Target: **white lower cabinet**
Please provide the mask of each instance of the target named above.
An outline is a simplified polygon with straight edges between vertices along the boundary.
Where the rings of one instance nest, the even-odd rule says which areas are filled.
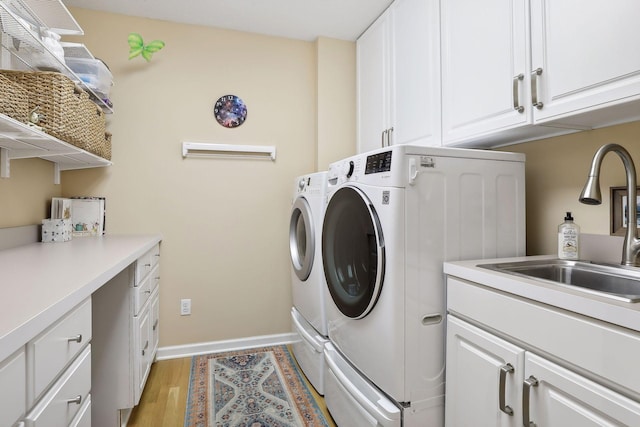
[[[27,427],[65,427],[70,424],[89,395],[91,388],[91,349],[88,345],[81,354],[46,393],[25,419]]]
[[[447,327],[446,427],[478,425],[513,426],[630,426],[640,425],[640,403],[630,399],[585,377],[453,316],[449,315]]]
[[[12,426],[25,414],[26,408],[26,358],[24,346],[22,348],[5,360],[0,363],[0,426]]]
[[[93,427],[116,427],[125,424],[133,408],[138,405],[157,352],[159,335],[159,284],[160,280],[159,245],[156,245],[130,266],[93,294],[94,308],[93,318],[94,336],[92,344],[94,348],[94,364],[91,414]]]
[[[449,277],[448,282],[447,357],[445,421],[447,427],[464,427],[472,425],[492,426],[640,426],[640,385],[636,382],[637,372],[636,363],[628,353],[635,354],[640,344],[639,335],[614,326],[488,290],[480,286]],[[606,342],[610,347],[601,347]]]
[[[447,427],[481,425],[509,426],[518,424],[522,418],[520,405],[522,393],[521,387],[522,381],[517,378],[523,376],[524,350],[450,315],[447,318],[447,341],[445,418]]]
[[[90,297],[65,314],[12,355],[0,363],[0,426],[33,427],[69,427],[81,408],[83,412],[91,409],[87,399],[91,391],[91,298]]]

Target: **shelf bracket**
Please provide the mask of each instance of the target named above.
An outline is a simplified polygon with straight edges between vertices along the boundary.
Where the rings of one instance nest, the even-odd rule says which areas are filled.
[[[55,185],[59,185],[60,183],[61,171],[60,166],[58,163],[54,163],[54,183]]]
[[[6,148],[0,148],[0,178],[9,178],[10,176],[10,165],[9,150]]]

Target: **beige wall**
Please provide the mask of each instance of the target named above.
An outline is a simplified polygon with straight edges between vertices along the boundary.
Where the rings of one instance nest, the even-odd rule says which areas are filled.
[[[60,185],[54,185],[54,168],[52,163],[38,159],[25,159],[21,160],[11,160],[10,165],[10,178],[0,178],[0,228],[20,226],[24,225],[39,224],[43,218],[48,218],[51,197],[60,196],[61,190]]]
[[[557,253],[557,227],[563,220],[566,211],[571,211],[582,233],[608,235],[610,220],[610,186],[626,186],[624,170],[621,160],[615,153],[609,153],[604,159],[601,172],[602,205],[594,206],[581,204],[578,199],[586,180],[594,153],[602,145],[608,143],[617,143],[625,147],[635,160],[636,166],[640,168],[640,121],[621,125],[504,147],[504,150],[526,153],[527,253],[532,255]]]
[[[325,38],[320,38],[317,42],[318,68],[317,94],[318,110],[317,130],[318,140],[316,158],[316,171],[327,170],[330,163],[343,158],[356,154],[356,124],[355,120],[356,92],[356,56],[355,43]]]
[[[320,150],[323,164],[338,158],[345,152],[352,154],[355,147],[354,104],[352,97],[337,111],[350,125],[324,132],[323,150],[318,149],[318,134],[327,124],[318,125],[319,115],[330,117],[337,112],[321,105],[318,98],[332,97],[334,91],[355,93],[354,44],[325,38],[313,43],[238,32],[127,17],[76,9],[72,11],[86,32],[81,40],[111,67],[115,82],[112,93],[115,110],[108,127],[113,134],[113,167],[64,173],[62,185],[64,195],[100,194],[107,197],[107,231],[111,233],[160,232],[164,235],[161,292],[161,346],[211,341],[288,332],[290,328],[290,265],[288,251],[288,223],[294,176],[316,171]],[[277,146],[277,161],[237,159],[182,159],[181,141],[268,145]],[[216,99],[224,94],[237,94],[248,106],[247,122],[235,129],[226,129],[216,123],[211,110]],[[146,41],[161,39],[167,44],[148,64],[142,58],[128,59],[127,34],[138,31]],[[192,316],[179,316],[179,299],[192,298]],[[341,147],[352,141],[352,147]]]

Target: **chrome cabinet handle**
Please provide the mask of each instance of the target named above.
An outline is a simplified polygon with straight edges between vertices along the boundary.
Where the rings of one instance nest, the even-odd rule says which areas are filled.
[[[387,145],[389,148],[392,144],[392,140],[391,140],[393,132],[394,132],[394,128],[392,127],[387,130]]]
[[[531,83],[532,101],[532,105],[538,109],[542,109],[544,104],[538,100],[538,78],[543,72],[543,68],[538,68],[533,70],[531,76]]]
[[[160,320],[156,320],[153,325],[152,329],[154,332],[157,328],[159,321]]]
[[[509,362],[500,368],[499,389],[499,409],[503,412],[511,416],[512,416],[514,412],[512,408],[505,404],[506,382],[506,374],[514,372],[514,368]]]
[[[388,130],[386,129],[382,131],[381,136],[382,137],[381,142],[381,148],[383,148],[385,147],[386,137]]]
[[[142,350],[142,356],[144,356],[149,345],[149,341],[147,340],[143,349]]]
[[[79,334],[75,336],[67,339],[68,342],[72,342],[81,343],[82,339],[82,335],[80,334]]]
[[[535,423],[530,420],[530,392],[532,387],[538,386],[539,382],[534,376],[530,376],[529,378],[524,381],[523,388],[523,396],[522,400],[523,414],[523,427],[535,427]]]
[[[72,399],[68,399],[66,402],[68,403],[66,404],[76,404],[80,405],[82,402],[82,397],[83,396],[79,395]]]
[[[523,113],[524,111],[524,106],[520,105],[519,98],[519,82],[523,80],[525,75],[521,73],[513,78],[513,102],[514,110],[515,110],[519,113]]]

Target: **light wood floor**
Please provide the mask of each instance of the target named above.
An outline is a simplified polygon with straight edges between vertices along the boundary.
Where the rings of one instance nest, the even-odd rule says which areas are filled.
[[[185,415],[190,374],[191,358],[183,358],[157,361],[152,366],[147,383],[138,406],[134,409],[127,425],[129,427],[183,427]],[[317,394],[313,388],[309,385],[316,401],[323,412],[330,427],[336,427],[328,412],[323,398]]]

